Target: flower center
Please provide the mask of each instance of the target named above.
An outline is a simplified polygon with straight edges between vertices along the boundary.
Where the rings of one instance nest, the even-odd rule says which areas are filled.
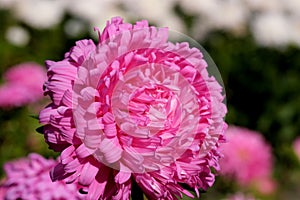
[[[151,86],[139,88],[133,93],[132,97],[129,102],[129,115],[131,119],[140,128],[147,128],[150,132],[150,137],[156,134],[161,135],[165,130],[169,130],[170,128],[177,129],[180,123],[173,123],[175,122],[179,122],[181,117],[181,112],[180,103],[178,98],[176,94],[168,88],[160,85]]]

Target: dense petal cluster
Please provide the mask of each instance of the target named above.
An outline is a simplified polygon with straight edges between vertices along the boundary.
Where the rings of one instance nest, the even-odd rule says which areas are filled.
[[[61,161],[52,172],[52,180],[65,179],[69,182],[78,181],[81,185],[86,186],[87,199],[129,199],[133,180],[150,199],[176,199],[184,194],[193,197],[191,193],[182,186],[186,185],[195,190],[198,196],[198,189],[206,189],[214,184],[214,176],[210,168],[219,169],[218,161],[220,157],[218,150],[219,144],[224,140],[223,136],[226,126],[224,119],[226,112],[226,107],[223,103],[222,87],[207,71],[207,64],[202,54],[198,49],[189,47],[188,43],[174,43],[168,42],[168,28],[149,27],[147,21],[140,21],[133,25],[125,23],[117,16],[110,21],[102,32],[99,31],[99,43],[97,44],[90,40],[81,40],[66,54],[64,60],[57,62],[47,61],[48,73],[48,80],[45,84],[45,93],[51,97],[52,103],[40,112],[40,121],[43,125],[45,139],[51,148],[61,152]]]
[[[6,174],[6,179],[1,183],[0,190],[0,195],[1,199],[12,200],[20,199],[25,200],[66,200],[71,199],[78,200],[83,199],[84,196],[78,192],[79,188],[77,184],[67,184],[62,181],[52,182],[52,181],[49,175],[50,170],[57,164],[57,161],[49,159],[48,160],[37,154],[33,153],[28,156],[28,157],[8,162],[4,165],[4,169]]]
[[[233,177],[238,183],[244,186],[250,186],[255,184],[262,193],[269,193],[273,191],[275,186],[272,179],[273,162],[271,146],[266,142],[260,133],[245,128],[234,126],[229,126],[226,133],[226,137],[228,142],[221,147],[224,157],[220,161],[221,169],[221,173],[227,176]]]
[[[5,83],[0,86],[0,107],[16,107],[25,105],[36,101],[42,98],[43,96],[42,84],[46,81],[46,76],[43,67],[37,64],[33,63],[23,63],[12,67],[7,70],[3,76]]]

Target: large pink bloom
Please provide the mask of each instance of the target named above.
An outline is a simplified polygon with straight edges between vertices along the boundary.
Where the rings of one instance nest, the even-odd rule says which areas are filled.
[[[14,161],[7,162],[4,166],[4,169],[6,173],[6,179],[1,183],[0,190],[0,196],[7,200],[14,200],[18,199],[27,200],[67,200],[71,199],[78,200],[83,199],[84,196],[78,192],[79,188],[77,184],[67,184],[62,181],[52,182],[49,172],[57,163],[55,160],[48,160],[37,154],[33,153],[26,158],[22,158]]]
[[[270,145],[266,142],[260,133],[245,128],[234,126],[229,126],[226,133],[226,137],[228,142],[221,147],[224,158],[220,160],[222,174],[235,178],[237,182],[243,186],[247,186],[256,185],[261,188],[261,192],[266,193],[272,192],[274,188],[274,184],[272,180],[273,161],[271,149]]]
[[[61,152],[61,162],[53,171],[52,180],[66,179],[70,182],[77,181],[87,188],[87,199],[129,199],[133,180],[137,183],[149,199],[175,199],[184,193],[189,196],[194,196],[182,186],[188,186],[196,191],[212,186],[215,177],[210,168],[219,169],[218,160],[220,155],[217,149],[221,141],[226,125],[223,118],[226,112],[226,107],[223,103],[222,87],[217,82],[214,77],[209,77],[206,63],[201,52],[197,49],[189,47],[188,43],[168,43],[168,28],[149,27],[147,21],[140,21],[133,25],[124,23],[121,18],[117,17],[108,22],[103,32],[99,34],[99,43],[95,44],[90,40],[78,41],[74,47],[65,55],[65,59],[59,62],[47,61],[48,73],[48,80],[45,85],[45,93],[51,97],[52,103],[40,113],[40,121],[44,126],[44,135],[47,142],[52,149]]]
[[[40,65],[33,63],[24,63],[11,67],[4,75],[4,79],[6,82],[0,88],[0,107],[16,107],[25,105],[29,103],[35,102],[43,97],[43,92],[42,88],[43,84],[46,80],[45,70]]]

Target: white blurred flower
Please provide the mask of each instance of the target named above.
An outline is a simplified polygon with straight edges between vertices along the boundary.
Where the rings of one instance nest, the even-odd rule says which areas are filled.
[[[147,19],[150,23],[154,23],[158,26],[163,27],[168,27],[171,29],[182,32],[185,32],[185,27],[183,23],[180,18],[176,15],[174,8],[177,2],[177,0],[127,0],[123,2],[125,7],[129,14],[131,18],[135,20],[140,19]]]
[[[126,14],[120,5],[121,0],[89,0],[88,3],[86,1],[80,0],[64,0],[68,2],[67,5],[68,5],[67,9],[71,14],[77,18],[84,20],[91,25],[91,30],[93,30],[93,27],[97,27],[101,29],[105,27],[106,23],[107,20],[115,16],[122,16],[125,20],[127,19]],[[92,32],[91,34],[96,37],[97,37],[97,33]]]
[[[177,31],[179,32],[186,33],[186,30],[184,25],[182,21],[177,16],[173,15],[168,15],[170,16],[166,16],[162,19],[161,20],[158,24],[158,26],[163,27],[167,27],[171,30]]]
[[[291,22],[291,32],[290,30],[291,35],[291,39],[292,43],[298,46],[299,48],[300,46],[300,22],[299,24],[300,20],[300,16],[299,16],[292,18],[290,22]]]
[[[225,30],[230,31],[235,34],[240,34],[245,31],[248,20],[250,13],[248,9],[238,0],[229,0],[220,2],[214,1],[204,0],[204,6],[199,14],[199,18],[198,19],[193,26],[194,30],[193,29],[194,36],[198,39],[203,39],[207,33],[213,30]],[[184,0],[189,1],[191,0]]]
[[[102,12],[106,9],[109,9],[104,7],[106,3],[105,4],[106,1],[93,0],[89,0],[88,3],[86,1],[78,0],[68,0],[67,3],[68,6],[67,9],[73,15],[77,17],[85,20],[90,21],[95,20],[93,19],[101,14],[98,14]]]
[[[15,3],[13,11],[15,12],[16,17],[20,20],[33,27],[39,29],[45,29],[50,28],[55,25],[59,23],[62,19],[64,14],[64,2],[66,1],[54,0],[19,0]]]
[[[14,4],[16,1],[17,0],[0,0],[0,8],[6,9],[10,9]]]
[[[254,11],[269,12],[277,12],[281,10],[282,10],[283,5],[285,2],[285,0],[284,1],[282,0],[244,0],[246,4],[246,6],[250,9]]]
[[[174,6],[175,0],[141,0],[127,0],[125,1],[124,1],[126,8],[132,11],[132,15],[136,17],[137,16],[140,18],[147,18],[147,20],[154,21],[158,21],[163,19],[161,17],[168,15],[171,15],[169,14],[174,12],[172,10]]]
[[[105,11],[101,11],[98,16],[99,17],[95,17],[92,21],[91,19],[91,26],[93,27],[97,27],[101,30],[102,29],[106,26],[107,21],[113,17],[120,16],[125,20],[123,21],[128,21],[128,18],[125,12],[120,8],[113,4],[109,4],[106,6],[104,6]],[[97,35],[95,31],[92,31],[96,34],[94,35]],[[93,30],[92,28],[91,30]]]
[[[290,43],[291,41],[291,25],[288,17],[285,15],[281,13],[275,12],[270,12],[268,13],[264,13],[256,17],[253,22],[252,27],[252,31],[255,38],[258,43],[265,46],[275,46],[279,47],[284,46]]]
[[[30,39],[30,36],[28,32],[23,28],[19,26],[13,26],[8,28],[5,35],[7,40],[12,44],[18,46],[26,46],[28,43]]]
[[[209,17],[212,24],[214,24],[217,29],[221,29],[237,31],[243,29],[245,26],[247,22],[248,16],[249,14],[247,8],[244,7],[244,4],[240,3],[240,1],[238,0],[231,0],[229,1],[223,1],[219,3],[217,8],[214,13],[211,13]]]
[[[77,36],[84,31],[84,28],[86,28],[85,24],[81,21],[79,20],[72,19],[68,20],[64,26],[64,30],[67,35],[71,37],[75,37]]]
[[[291,13],[289,14],[300,16],[300,1],[298,0],[285,0],[282,6],[289,12]]]
[[[187,14],[200,15],[212,16],[214,14],[219,14],[215,12],[217,10],[219,1],[215,0],[182,0],[178,2],[180,3],[180,5]]]

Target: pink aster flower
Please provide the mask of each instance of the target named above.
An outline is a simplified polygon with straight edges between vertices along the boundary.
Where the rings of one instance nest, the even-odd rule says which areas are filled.
[[[57,163],[55,160],[48,160],[37,154],[33,153],[26,158],[22,158],[14,161],[7,162],[4,166],[4,169],[6,173],[6,180],[4,180],[0,187],[1,194],[3,197],[3,199],[10,200],[22,199],[23,200],[41,200],[39,199],[48,200],[67,200],[72,199],[76,200],[83,199],[83,195],[78,192],[79,186],[76,184],[66,184],[65,182],[61,181],[52,182],[49,172]]]
[[[266,142],[260,133],[240,127],[234,126],[229,126],[226,133],[226,137],[229,143],[224,144],[221,148],[224,155],[220,162],[221,168],[221,173],[227,176],[234,178],[240,184],[244,186],[249,186],[253,184],[257,184],[257,186],[262,186],[264,185],[270,188],[271,180],[271,176],[273,168],[273,161],[271,149],[270,145]]]
[[[0,107],[16,107],[25,105],[29,103],[35,102],[43,97],[43,92],[42,88],[43,84],[46,80],[46,76],[42,66],[34,63],[24,63],[11,67],[4,75],[4,79],[6,82],[0,88]]]
[[[129,199],[133,182],[137,184],[149,199],[176,199],[184,194],[194,197],[183,185],[194,189],[199,197],[198,189],[206,189],[214,184],[214,175],[210,168],[219,169],[218,161],[220,157],[218,150],[219,143],[223,141],[223,134],[226,127],[224,120],[226,107],[223,103],[222,88],[214,77],[208,75],[207,64],[202,54],[198,49],[189,47],[188,43],[174,43],[168,42],[168,29],[149,26],[146,20],[137,22],[133,25],[126,23],[119,17],[114,17],[106,26],[102,32],[99,31],[99,41],[96,45],[92,40],[81,40],[66,54],[64,59],[58,62],[50,61],[45,62],[48,68],[48,80],[45,85],[45,93],[51,97],[52,103],[40,112],[40,122],[44,125],[43,130],[46,141],[53,150],[61,152],[61,162],[52,170],[52,180],[66,179],[68,182],[77,181],[82,185],[87,187],[87,199]]]
[[[300,137],[297,137],[293,143],[293,148],[295,153],[299,160],[300,162]]]

